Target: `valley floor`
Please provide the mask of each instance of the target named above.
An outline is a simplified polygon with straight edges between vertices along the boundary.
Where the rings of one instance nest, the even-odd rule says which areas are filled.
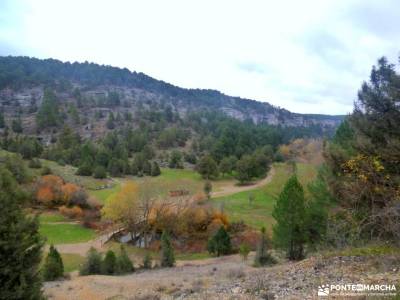
[[[325,284],[400,284],[399,266],[400,258],[398,254],[347,256],[341,256],[337,255],[315,256],[299,262],[288,262],[284,261],[275,266],[262,268],[255,268],[250,265],[254,257],[250,256],[247,264],[237,255],[194,261],[178,262],[177,267],[168,269],[157,269],[137,272],[127,276],[93,276],[79,277],[75,275],[69,280],[45,283],[45,294],[50,299],[143,299],[272,299],[317,299],[318,286]]]

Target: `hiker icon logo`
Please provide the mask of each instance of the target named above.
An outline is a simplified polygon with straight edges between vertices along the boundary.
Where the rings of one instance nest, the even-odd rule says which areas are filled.
[[[329,285],[322,285],[318,287],[318,296],[329,296],[330,288],[329,290]]]

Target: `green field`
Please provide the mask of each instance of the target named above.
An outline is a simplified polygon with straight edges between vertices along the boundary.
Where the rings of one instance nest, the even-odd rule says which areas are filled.
[[[121,188],[121,183],[117,182],[110,188],[103,189],[97,190],[88,190],[88,193],[92,196],[96,198],[100,203],[105,204],[105,203],[109,197],[119,192]]]
[[[42,236],[46,237],[47,244],[57,244],[76,243],[85,242],[95,238],[96,234],[93,230],[83,227],[78,224],[56,223],[41,223],[40,226],[39,231]]]
[[[162,168],[161,170],[161,174],[159,178],[162,180],[168,180],[173,181],[185,179],[185,180],[202,181],[201,175],[192,170],[186,169],[176,169]]]
[[[40,223],[46,223],[63,222],[67,222],[68,220],[67,218],[60,214],[56,213],[42,213],[41,215],[40,213],[39,219]]]
[[[257,229],[263,226],[270,230],[273,223],[272,212],[275,202],[287,179],[290,177],[291,173],[290,167],[286,164],[282,163],[274,163],[275,173],[270,183],[260,188],[249,191],[245,191],[228,196],[213,199],[214,205],[217,207],[222,207],[223,209],[229,216],[231,221],[238,221],[242,220],[248,225]],[[298,163],[297,166],[297,171],[298,177],[302,184],[306,184],[315,178],[317,171],[315,165]],[[249,201],[249,196],[254,194],[254,200],[250,205]]]
[[[80,265],[83,264],[83,263],[85,259],[84,257],[78,254],[65,253],[61,253],[62,261],[63,259],[64,268],[64,272],[66,273],[71,272],[77,270],[79,270]]]

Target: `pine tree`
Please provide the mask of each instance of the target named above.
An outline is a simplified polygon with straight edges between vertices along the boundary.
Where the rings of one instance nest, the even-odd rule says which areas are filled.
[[[25,195],[18,189],[17,185],[10,172],[0,167],[0,209],[1,213],[0,222],[0,280],[1,284],[0,293],[0,299],[41,299],[41,278],[39,270],[43,241],[38,232],[39,226],[38,218],[27,217],[22,210],[22,205],[25,200]]]
[[[112,250],[108,250],[106,254],[102,263],[102,274],[111,275],[117,273],[117,262],[115,254]]]
[[[77,171],[76,170],[76,175],[85,176],[91,176],[93,174],[92,165],[91,163],[87,162],[83,162],[79,167]]]
[[[101,255],[95,248],[91,247],[88,252],[86,256],[86,259],[80,270],[80,275],[82,275],[101,274],[102,259]]]
[[[328,212],[328,207],[329,203],[334,201],[333,198],[328,189],[327,183],[325,181],[323,175],[324,169],[321,169],[315,181],[311,182],[308,186],[310,197],[306,207],[306,219],[305,226],[307,242],[308,246],[315,247],[319,243],[321,243],[325,237],[327,228]]]
[[[64,272],[64,268],[62,259],[59,253],[56,248],[52,245],[51,244],[43,269],[43,274],[44,280],[49,281],[55,280],[63,276]]]
[[[272,214],[276,221],[276,224],[273,228],[273,241],[277,247],[286,250],[288,258],[292,260],[297,260],[304,257],[303,248],[305,241],[305,204],[303,188],[295,175],[293,175],[286,183],[279,197]]]
[[[52,90],[46,89],[44,92],[43,100],[38,112],[36,118],[37,125],[40,130],[47,127],[56,126],[60,123],[60,114],[56,96]]]
[[[162,233],[161,240],[161,266],[164,267],[173,267],[175,263],[174,251],[171,242],[169,234],[165,231]]]
[[[107,177],[107,172],[105,168],[106,167],[104,167],[100,165],[99,165],[94,168],[93,177],[97,179],[103,179]]]
[[[232,250],[231,240],[229,235],[226,231],[224,227],[225,226],[221,226],[214,236],[209,239],[207,247],[209,253],[217,255],[217,256],[229,254]]]
[[[269,244],[268,238],[267,238],[265,229],[264,226],[261,230],[261,238],[257,248],[254,264],[256,266],[263,266],[274,263],[274,259],[272,257],[268,252]]]
[[[204,179],[209,179],[213,178],[218,177],[219,173],[218,167],[215,161],[211,156],[207,155],[208,156],[203,156],[198,163],[196,167],[197,171],[201,174]]]
[[[151,172],[151,176],[158,176],[162,173],[161,172],[159,165],[158,166],[157,162],[154,161],[152,164]]]
[[[132,262],[129,258],[123,245],[121,245],[120,252],[120,254],[117,259],[117,265],[118,271],[120,274],[124,274],[133,272],[134,271],[134,267]]]

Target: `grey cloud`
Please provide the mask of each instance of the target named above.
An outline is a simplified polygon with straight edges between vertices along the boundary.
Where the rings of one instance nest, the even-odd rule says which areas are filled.
[[[350,7],[345,16],[347,20],[351,20],[352,25],[359,30],[366,31],[380,38],[400,38],[400,33],[399,29],[400,25],[400,8],[398,0],[382,0],[378,1],[359,1]]]

